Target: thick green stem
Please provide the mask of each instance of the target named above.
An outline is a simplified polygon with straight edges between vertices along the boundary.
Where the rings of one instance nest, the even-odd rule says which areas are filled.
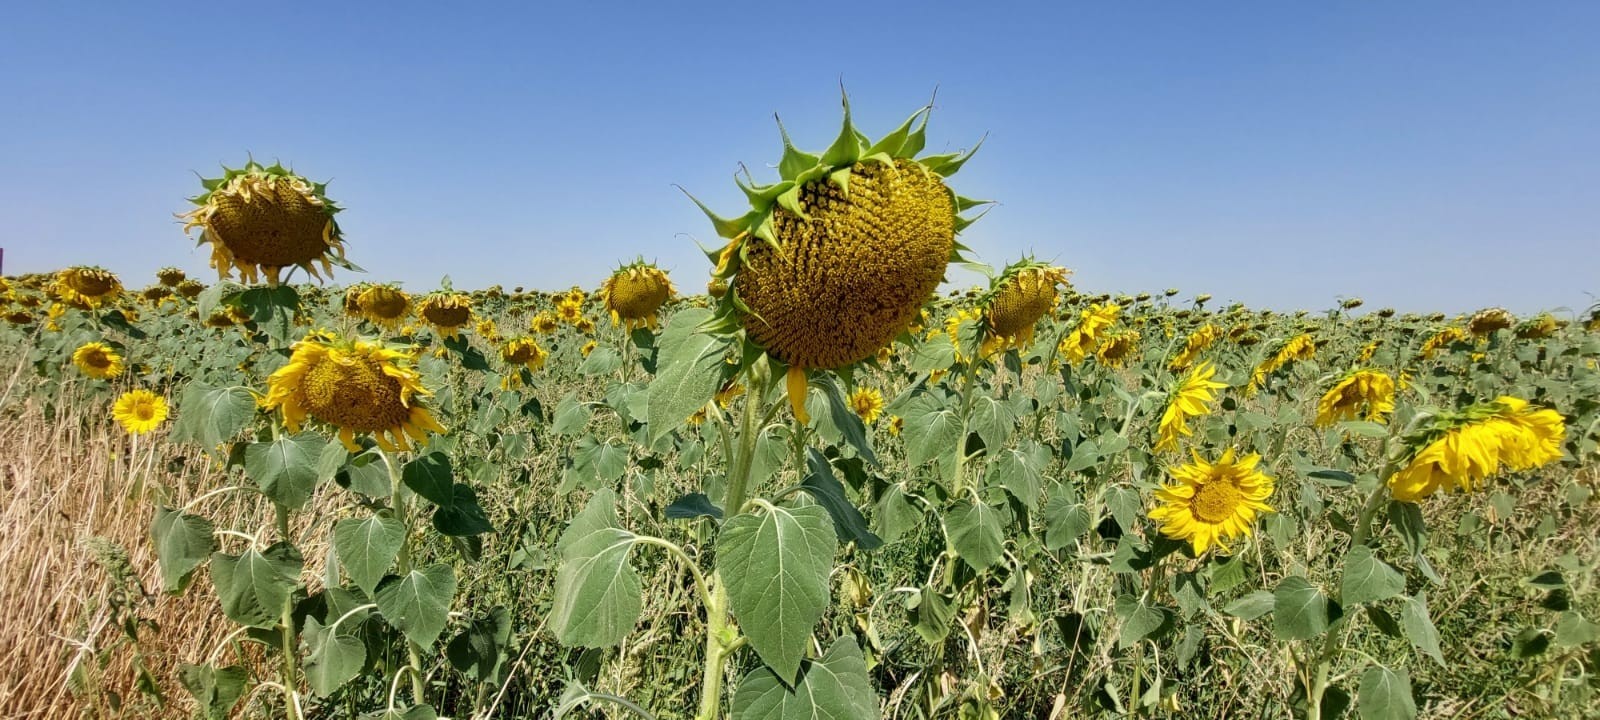
[[[383,460],[387,469],[391,485],[391,504],[395,517],[402,525],[403,529],[401,546],[396,559],[396,568],[399,575],[404,576],[412,572],[411,529],[406,505],[402,492],[402,470],[388,454],[380,450],[380,456]],[[419,704],[424,702],[425,688],[419,648],[408,640],[406,644],[412,678],[413,702]]]
[[[963,380],[961,392],[961,430],[957,444],[952,496],[958,496],[963,493],[965,482],[964,473],[967,460],[966,450],[967,438],[970,431],[970,417],[973,399],[972,392],[975,381],[978,358],[968,358],[963,374]]]

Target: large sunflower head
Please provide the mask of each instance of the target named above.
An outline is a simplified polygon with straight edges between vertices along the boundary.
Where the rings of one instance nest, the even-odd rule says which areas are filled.
[[[1150,518],[1160,524],[1160,532],[1169,538],[1188,541],[1197,556],[1214,545],[1227,552],[1226,540],[1251,535],[1256,514],[1274,511],[1266,502],[1274,488],[1274,480],[1258,469],[1260,456],[1254,453],[1238,459],[1231,447],[1215,462],[1208,462],[1195,453],[1194,462],[1171,469],[1169,474],[1176,483],[1165,485],[1154,492],[1159,505],[1148,513]]]
[[[944,183],[977,151],[916,158],[924,148],[929,106],[919,110],[883,139],[873,142],[853,126],[846,97],[843,127],[835,143],[820,155],[797,150],[784,132],[778,182],[759,186],[747,177],[738,180],[752,207],[740,217],[726,220],[706,211],[726,245],[707,254],[715,266],[713,277],[727,281],[729,289],[718,302],[713,329],[727,331],[742,326],[752,342],[795,369],[835,369],[867,359],[905,330],[943,279],[948,262],[962,249],[954,236],[972,221],[957,214],[981,203],[956,196]]]
[[[1433,418],[1430,424],[1406,439],[1414,452],[1408,464],[1386,480],[1395,500],[1417,502],[1439,491],[1459,490],[1469,492],[1482,487],[1486,480],[1504,469],[1514,471],[1528,470],[1560,459],[1566,430],[1563,416],[1551,409],[1537,407],[1517,397],[1503,396],[1491,402],[1474,405],[1460,411],[1441,413]]]
[[[187,299],[196,299],[205,289],[205,285],[199,281],[192,279],[185,279],[176,286],[177,293]]]
[[[98,379],[108,379],[121,375],[124,369],[123,358],[108,344],[101,342],[90,342],[77,347],[72,356],[72,361],[84,375]]]
[[[64,303],[82,309],[96,309],[117,299],[123,291],[123,286],[118,276],[111,272],[98,267],[76,266],[68,268],[57,273],[52,290],[54,295]]]
[[[325,184],[314,183],[277,164],[267,167],[251,160],[241,169],[224,168],[224,176],[201,181],[207,192],[190,200],[199,207],[180,216],[186,220],[185,231],[200,228],[198,243],[212,244],[211,266],[226,280],[236,268],[245,282],[254,283],[264,273],[269,284],[276,285],[285,267],[300,267],[313,277],[322,279],[315,265],[331,275],[332,265],[355,269],[344,258],[343,240],[334,216],[341,210],[325,195]]]
[[[623,266],[616,271],[602,284],[600,292],[605,310],[610,314],[613,325],[625,323],[629,331],[639,327],[657,328],[657,312],[664,303],[675,294],[675,289],[664,271],[640,258],[631,264]]]
[[[113,416],[129,434],[137,435],[150,432],[157,428],[168,416],[168,406],[164,398],[147,390],[139,389],[125,393],[115,401],[112,411]]]
[[[1358,369],[1343,376],[1320,398],[1315,423],[1317,427],[1325,427],[1341,420],[1350,420],[1362,414],[1367,421],[1382,423],[1388,414],[1394,412],[1396,384],[1393,378],[1381,371],[1370,369]]]
[[[157,270],[156,276],[160,284],[171,288],[175,288],[187,278],[186,272],[178,268],[169,266]]]
[[[261,404],[269,410],[281,408],[285,425],[296,433],[308,417],[338,429],[341,442],[354,453],[361,448],[354,442],[355,435],[371,435],[380,447],[389,451],[410,450],[408,439],[423,442],[427,431],[445,432],[420,400],[431,393],[423,386],[419,373],[412,367],[415,349],[401,349],[366,340],[341,340],[328,333],[316,333],[295,344],[289,363],[269,376],[269,392]]]
[[[451,291],[437,291],[424,296],[417,304],[417,314],[441,335],[452,337],[459,337],[460,329],[472,323],[472,302],[469,296]]]
[[[1521,339],[1543,339],[1553,336],[1566,324],[1546,311],[1518,326],[1516,330],[1516,336]]]
[[[412,303],[410,296],[395,286],[386,284],[373,284],[366,287],[356,298],[363,317],[374,324],[393,330],[399,326],[411,311]]]
[[[979,302],[984,307],[988,334],[1005,346],[1023,350],[1031,343],[1037,321],[1053,309],[1058,298],[1057,287],[1065,282],[1069,270],[1030,259],[1020,260],[1007,267],[993,282],[989,291]]]

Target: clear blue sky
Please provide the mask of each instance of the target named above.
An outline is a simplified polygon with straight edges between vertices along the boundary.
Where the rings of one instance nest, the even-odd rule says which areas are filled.
[[[946,3],[521,3],[460,9],[457,3],[12,3],[0,25],[0,238],[9,274],[99,262],[141,286],[163,264],[214,278],[172,217],[220,163],[280,159],[315,180],[331,179],[352,258],[376,277],[426,291],[448,273],[458,286],[595,287],[613,265],[641,253],[671,269],[681,289],[701,290],[706,266],[691,237],[712,243],[710,225],[672,185],[677,182],[727,214],[742,206],[731,176],[742,161],[767,180],[781,148],[771,114],[780,113],[800,146],[821,150],[837,132],[839,77],[848,85],[861,127],[874,136],[890,129],[939,88],[929,147],[963,149],[989,132],[983,151],[953,180],[960,193],[1002,202],[965,236],[982,260],[999,266],[1029,250],[1076,270],[1075,281],[1088,291],[1182,290],[1283,309],[1328,307],[1340,293],[1409,310],[1464,310],[1501,303],[1518,312],[1588,305],[1600,275],[1600,2],[944,4]]]

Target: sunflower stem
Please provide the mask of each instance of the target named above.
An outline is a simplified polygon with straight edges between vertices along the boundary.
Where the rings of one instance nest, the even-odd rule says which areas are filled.
[[[397,573],[403,577],[411,572],[411,528],[406,505],[402,493],[402,474],[400,468],[389,454],[380,448],[377,450],[387,469],[391,486],[391,505],[396,518],[402,525],[403,529],[401,546],[396,558]],[[420,705],[424,700],[425,687],[419,650],[415,643],[407,640],[406,646],[412,682],[413,702]]]

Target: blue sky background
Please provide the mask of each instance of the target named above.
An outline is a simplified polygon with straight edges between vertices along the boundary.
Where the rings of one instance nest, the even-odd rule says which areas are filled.
[[[1519,312],[1589,305],[1600,276],[1600,3],[881,3],[522,3],[464,8],[455,3],[60,3],[10,4],[0,25],[0,237],[9,274],[98,262],[140,286],[163,264],[214,278],[173,217],[220,163],[280,159],[315,180],[331,179],[352,259],[376,277],[425,291],[448,273],[458,286],[594,287],[615,264],[641,253],[671,269],[681,289],[699,291],[707,268],[692,239],[714,242],[709,225],[673,183],[731,215],[744,201],[731,179],[741,161],[766,180],[781,151],[772,113],[779,112],[800,146],[821,150],[837,134],[839,78],[849,87],[859,126],[874,137],[892,128],[939,87],[929,149],[963,149],[989,132],[983,151],[953,181],[959,193],[1002,202],[964,236],[982,260],[999,266],[1029,250],[1076,270],[1075,282],[1087,291],[1155,291],[1170,286],[1278,309],[1329,307],[1336,295],[1362,295],[1372,307],[1458,311],[1499,303]]]

